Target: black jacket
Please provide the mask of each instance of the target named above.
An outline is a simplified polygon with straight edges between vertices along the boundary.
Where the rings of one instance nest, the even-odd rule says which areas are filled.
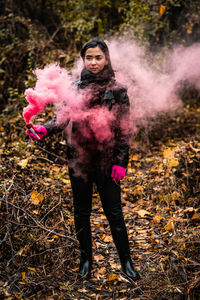
[[[87,120],[72,123],[71,138],[70,144],[68,141],[68,148],[67,155],[68,153],[69,166],[72,168],[78,164],[80,168],[88,169],[90,167],[95,166],[98,161],[105,170],[110,169],[113,165],[117,165],[127,167],[129,156],[129,137],[130,133],[129,128],[129,106],[130,106],[126,88],[124,87],[113,79],[108,84],[104,85],[79,81],[77,83],[78,90],[82,90],[88,88],[93,91],[91,99],[86,105],[85,109],[89,110],[91,109],[105,106],[110,111],[114,113],[115,119],[112,123],[111,127],[112,137],[109,141],[104,142],[100,144],[95,138],[95,135],[91,132],[89,140],[83,136],[82,131],[83,127],[91,131],[92,131],[87,122]],[[63,130],[68,126],[69,120],[65,123],[61,125],[56,125],[56,117],[54,119],[44,125],[46,127],[48,135]]]

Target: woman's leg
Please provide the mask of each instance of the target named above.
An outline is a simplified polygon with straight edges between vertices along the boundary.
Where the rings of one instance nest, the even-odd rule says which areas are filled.
[[[89,279],[91,275],[92,261],[92,245],[91,236],[90,219],[92,203],[92,182],[88,180],[89,181],[85,181],[82,177],[75,177],[73,174],[73,170],[70,169],[69,172],[71,183],[73,195],[74,209],[74,217],[75,227],[77,238],[79,242],[81,254],[80,260],[79,275],[85,279]]]
[[[139,273],[134,268],[132,264],[130,253],[128,237],[121,206],[121,191],[120,184],[116,184],[116,183],[112,181],[111,177],[107,176],[100,171],[97,175],[96,178],[97,187],[101,198],[103,208],[106,216],[109,222],[113,239],[117,249],[120,259],[123,271],[129,278],[135,281],[140,278]]]

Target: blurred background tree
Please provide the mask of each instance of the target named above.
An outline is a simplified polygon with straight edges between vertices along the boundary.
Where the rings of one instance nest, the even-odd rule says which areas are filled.
[[[73,65],[74,60],[77,56],[83,44],[92,37],[98,36],[102,38],[107,38],[111,36],[127,35],[131,38],[136,40],[140,43],[145,45],[152,50],[156,51],[162,47],[169,47],[176,43],[179,43],[187,45],[200,40],[200,4],[198,0],[168,0],[164,1],[158,0],[118,0],[114,1],[108,0],[70,0],[66,1],[62,0],[37,0],[33,1],[29,0],[6,0],[1,2],[0,33],[0,87],[0,110],[4,109],[8,105],[14,109],[19,105],[21,99],[23,99],[23,92],[25,88],[32,85],[35,79],[31,71],[37,67],[41,67],[48,63],[58,61],[63,67],[69,67]]]

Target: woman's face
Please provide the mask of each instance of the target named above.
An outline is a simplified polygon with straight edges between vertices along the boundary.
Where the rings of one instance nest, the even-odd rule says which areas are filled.
[[[98,47],[94,47],[96,48],[88,48],[85,53],[84,62],[84,64],[87,70],[91,71],[92,73],[97,74],[102,70],[103,70],[104,66],[108,64],[108,62],[103,51]]]

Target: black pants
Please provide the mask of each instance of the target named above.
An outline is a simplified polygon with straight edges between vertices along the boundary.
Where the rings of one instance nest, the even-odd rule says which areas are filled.
[[[92,203],[93,183],[95,183],[101,199],[103,209],[108,221],[112,221],[119,220],[124,221],[121,205],[121,192],[120,183],[113,182],[110,174],[107,174],[97,167],[96,169],[87,176],[87,179],[80,177],[75,177],[73,173],[73,169],[69,169],[69,172],[71,183],[73,195],[74,207],[74,217],[90,217],[92,209]]]
[[[115,182],[111,180],[110,172],[107,174],[100,169],[102,168],[96,167],[86,180],[80,177],[75,177],[71,168],[69,171],[73,193],[74,205],[74,210],[75,224],[77,235],[82,251],[86,256],[91,258],[92,254],[91,243],[90,218],[92,207],[92,202],[93,184],[95,181],[100,196],[104,212],[109,222],[111,231],[113,238],[115,244],[122,264],[129,259],[130,261],[130,253],[128,237],[121,206],[121,191],[120,184]]]

